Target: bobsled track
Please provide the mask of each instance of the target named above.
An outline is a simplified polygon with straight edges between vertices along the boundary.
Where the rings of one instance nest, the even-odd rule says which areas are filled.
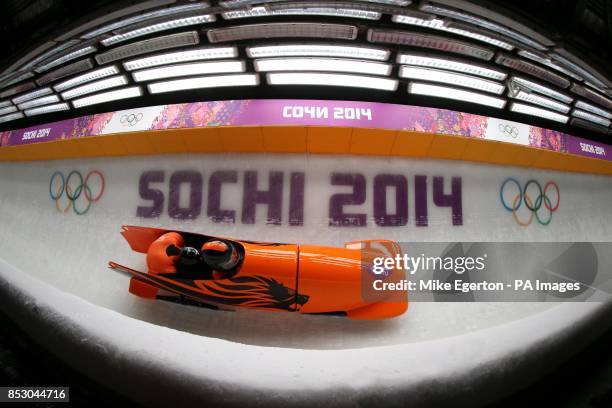
[[[252,240],[343,245],[344,241],[379,238],[403,241],[608,241],[612,240],[612,181],[611,177],[428,159],[359,157],[338,155],[190,154],[0,163],[0,307],[14,312],[13,319],[44,346],[78,370],[129,397],[156,406],[191,406],[195,403],[247,403],[265,406],[324,402],[333,405],[380,403],[417,406],[479,406],[529,384],[588,344],[612,322],[612,305],[604,293],[595,293],[590,303],[412,303],[404,316],[384,321],[352,321],[344,318],[242,310],[225,312],[136,298],[128,293],[128,278],[107,268],[109,259],[144,271],[144,256],[131,251],[119,233],[121,224],[156,226]],[[523,184],[534,178],[543,186],[553,180],[559,187],[560,203],[548,225],[520,226],[500,201],[500,185],[510,176]],[[382,174],[404,175],[408,183],[408,224],[394,227],[376,225],[373,214],[376,178]],[[366,214],[365,227],[330,226],[328,201],[335,193],[353,193],[354,184],[335,185],[330,181],[336,173],[357,174],[365,180],[364,198],[345,202],[344,212]],[[281,186],[280,218],[268,222],[268,204],[258,204],[254,214],[245,214],[243,194],[246,177],[255,177],[258,190],[270,190],[271,182]],[[433,176],[441,176],[447,193],[453,178],[461,179],[463,220],[454,223],[450,208],[433,205],[431,190]],[[75,202],[77,212],[64,197],[53,200],[59,179],[75,171],[70,182],[78,186],[79,175],[88,180],[85,197]],[[414,207],[414,176],[427,177],[429,212],[428,225],[416,227]],[[210,216],[215,187],[210,179],[221,171],[225,176],[219,205],[234,222],[214,222]],[[303,174],[303,196],[292,194],[296,174]],[[304,204],[302,216],[288,210],[295,197]],[[520,209],[519,220],[530,217]],[[389,213],[396,210],[388,198]]]

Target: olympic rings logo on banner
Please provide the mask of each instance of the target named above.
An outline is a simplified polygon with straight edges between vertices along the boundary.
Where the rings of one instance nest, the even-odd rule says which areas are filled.
[[[503,135],[509,137],[511,137],[515,139],[519,136],[519,132],[518,128],[510,125],[499,123],[498,128]]]
[[[132,114],[125,114],[121,116],[120,121],[121,124],[126,125],[133,126],[137,124],[143,118],[143,114],[144,113],[140,112],[136,114],[130,113]]]
[[[555,181],[549,181],[542,187],[539,182],[533,179],[527,181],[522,188],[517,179],[509,176],[501,185],[499,196],[503,206],[507,211],[512,212],[514,218],[518,225],[527,226],[532,223],[534,216],[540,225],[547,225],[551,222],[553,213],[558,209],[560,202],[560,190]],[[504,194],[509,183],[515,185],[517,192],[513,199],[510,206],[504,197]],[[516,212],[524,205],[531,212],[527,220],[521,220]],[[533,185],[537,188],[537,195],[534,201],[528,193],[529,188]],[[554,205],[548,194],[551,188],[555,188],[557,197]],[[548,218],[540,218],[540,212],[543,206],[549,213]]]
[[[98,202],[104,194],[105,188],[105,179],[102,173],[96,169],[91,171],[84,177],[78,170],[72,170],[66,178],[62,172],[57,171],[52,174],[49,184],[49,193],[51,200],[55,201],[57,211],[61,213],[66,213],[71,207],[77,215],[84,215],[90,210],[92,203]],[[95,187],[96,195],[92,190],[92,181],[95,177],[99,180]],[[65,194],[66,206],[60,205],[60,201]]]

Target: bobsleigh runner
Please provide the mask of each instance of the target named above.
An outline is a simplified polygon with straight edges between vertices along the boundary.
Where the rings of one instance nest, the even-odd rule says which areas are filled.
[[[146,254],[148,272],[141,272],[109,261],[110,268],[131,275],[129,290],[132,294],[145,298],[164,300],[224,310],[243,307],[274,311],[286,311],[310,314],[325,314],[346,316],[352,319],[382,319],[398,316],[405,312],[408,306],[407,293],[378,295],[373,298],[363,295],[362,285],[368,285],[373,275],[361,272],[365,262],[375,257],[394,257],[400,250],[398,243],[384,240],[362,241],[346,243],[344,248],[322,246],[258,242],[230,239],[185,232],[134,226],[123,226],[121,233],[134,251]],[[394,271],[392,281],[404,279],[404,271]]]

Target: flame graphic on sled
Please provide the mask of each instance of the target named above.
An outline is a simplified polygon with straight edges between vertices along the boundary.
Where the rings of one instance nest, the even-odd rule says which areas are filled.
[[[194,300],[206,303],[214,303],[234,306],[264,308],[291,311],[295,310],[306,303],[310,299],[308,295],[298,294],[292,289],[273,279],[262,276],[250,276],[236,277],[217,281],[209,280],[174,279],[160,275],[155,275],[141,272],[109,261],[110,268],[133,275],[135,279],[148,283],[158,288],[182,295]]]
[[[296,294],[295,290],[289,288],[272,278],[268,278],[263,276],[243,276],[217,282],[213,281],[199,281],[193,282],[199,287],[207,291],[222,296],[218,302],[237,306],[261,308],[266,308],[286,310],[293,310],[292,306],[296,303],[301,306],[308,302],[309,296],[301,294]]]

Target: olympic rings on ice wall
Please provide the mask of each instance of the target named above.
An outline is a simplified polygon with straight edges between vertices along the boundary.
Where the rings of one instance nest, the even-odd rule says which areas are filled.
[[[501,185],[499,194],[501,203],[506,210],[511,212],[517,224],[526,227],[532,223],[534,216],[539,224],[544,225],[550,224],[554,212],[558,209],[560,202],[560,190],[556,182],[552,181],[548,181],[543,188],[537,180],[533,179],[528,180],[522,187],[517,179],[509,176]],[[504,197],[504,194],[512,185],[516,186],[516,194],[509,204]],[[516,212],[524,205],[529,210],[530,214],[527,220],[521,220]],[[527,191],[531,186],[535,186],[538,192],[534,201]],[[557,196],[554,204],[548,194],[550,188],[555,188]],[[540,218],[540,210],[543,206],[548,211],[549,215],[545,218]]]
[[[102,172],[95,170],[90,171],[85,177],[77,170],[73,170],[65,177],[61,171],[54,172],[50,178],[49,187],[49,193],[51,200],[55,201],[57,211],[61,213],[66,213],[71,207],[77,215],[84,215],[89,211],[93,203],[99,201],[103,196],[105,189],[105,179]],[[95,195],[90,184],[97,177],[99,181],[95,187]],[[67,204],[61,207],[60,200],[65,196]]]

